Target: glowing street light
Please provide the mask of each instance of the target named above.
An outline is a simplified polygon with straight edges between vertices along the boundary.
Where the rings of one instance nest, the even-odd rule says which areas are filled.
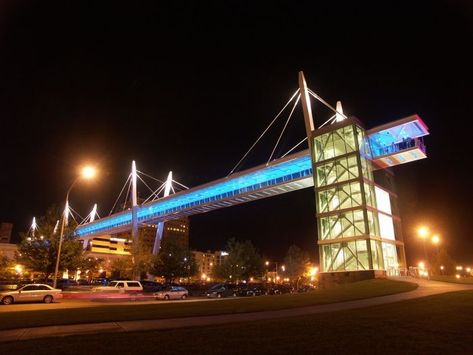
[[[429,230],[426,226],[422,226],[418,228],[417,232],[420,238],[425,239],[427,236],[429,232]]]
[[[59,264],[61,252],[62,244],[64,233],[64,229],[66,222],[67,216],[69,212],[69,195],[72,189],[77,182],[82,179],[87,180],[91,180],[96,176],[97,172],[95,168],[91,166],[84,166],[81,170],[81,174],[77,176],[70,186],[67,192],[65,202],[65,209],[62,218],[61,228],[59,240],[58,250],[55,268],[54,278],[53,283],[53,287],[56,288],[57,284],[57,277],[59,268]]]
[[[439,235],[434,235],[432,238],[432,242],[434,245],[438,245],[440,243],[440,239]]]

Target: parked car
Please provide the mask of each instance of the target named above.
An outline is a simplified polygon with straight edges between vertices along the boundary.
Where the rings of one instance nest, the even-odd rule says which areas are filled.
[[[207,291],[207,297],[212,298],[219,298],[226,297],[237,296],[237,292],[238,290],[236,285],[230,284],[216,284]]]
[[[126,293],[139,292],[143,292],[143,287],[139,281],[125,280],[118,281],[114,281],[110,282],[107,286],[100,286],[92,288],[92,292],[111,292]]]
[[[157,292],[163,289],[163,285],[160,283],[154,281],[146,280],[140,280],[141,285],[142,284],[144,293],[145,292]]]
[[[57,288],[59,289],[63,289],[74,286],[78,286],[79,284],[76,280],[68,279],[58,279],[56,285]],[[53,283],[52,284],[53,286]]]
[[[7,305],[17,302],[37,301],[41,301],[45,303],[50,303],[57,299],[62,298],[62,294],[60,289],[55,289],[50,286],[46,284],[31,284],[20,287],[16,290],[8,291],[0,291],[0,303]]]
[[[248,285],[248,287],[246,293],[247,296],[256,296],[265,295],[267,294],[267,290],[261,285]]]
[[[186,299],[188,296],[188,292],[184,287],[176,286],[171,286],[155,293],[154,294],[156,300],[160,300],[162,299],[166,300],[175,299]]]

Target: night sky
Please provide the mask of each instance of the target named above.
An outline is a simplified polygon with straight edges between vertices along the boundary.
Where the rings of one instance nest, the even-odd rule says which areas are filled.
[[[75,186],[70,198],[71,205],[84,216],[97,201],[100,215],[108,214],[127,176],[133,159],[142,171],[164,180],[169,170],[185,185],[194,186],[226,176],[297,88],[297,71],[304,70],[309,87],[333,104],[341,99],[346,113],[357,116],[368,128],[415,113],[419,114],[430,128],[431,135],[426,138],[429,159],[394,168],[402,211],[407,255],[410,263],[416,263],[422,255],[421,243],[414,235],[416,225],[424,222],[443,236],[443,244],[458,261],[473,263],[473,231],[471,177],[466,168],[471,163],[472,79],[473,7],[469,1],[417,2],[352,2],[345,4],[287,1],[256,6],[252,1],[176,3],[173,7],[160,7],[153,2],[11,1],[0,2],[0,64],[1,180],[0,220],[14,223],[15,241],[19,232],[28,228],[33,216],[41,216],[50,204],[60,204],[81,163],[96,162],[102,171],[98,182]],[[191,218],[191,247],[200,250],[223,248],[227,238],[250,239],[269,259],[281,259],[292,242],[309,251],[316,259],[315,204],[312,188]],[[241,167],[248,168],[267,161],[282,126],[282,120]],[[275,156],[280,156],[305,136],[302,113],[298,109]],[[317,103],[313,108],[315,123],[320,125],[327,116]],[[142,198],[147,192],[140,188]]]

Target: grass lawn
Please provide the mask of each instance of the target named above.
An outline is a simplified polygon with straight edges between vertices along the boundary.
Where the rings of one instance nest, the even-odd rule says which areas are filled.
[[[33,340],[21,342],[0,344],[0,354],[49,354],[53,353],[76,354],[166,354],[170,353],[193,354],[381,354],[471,354],[473,350],[472,336],[473,312],[473,291],[462,291],[361,309],[273,320],[239,323],[224,325],[173,330],[132,333],[119,333]]]
[[[433,276],[432,275],[431,280],[447,282],[465,284],[473,284],[473,277],[462,277],[458,279],[454,276]]]
[[[101,307],[57,309],[1,313],[0,329],[9,329],[50,325],[87,323],[130,320],[158,319],[180,317],[240,313],[282,309],[340,302],[392,294],[414,290],[418,286],[412,283],[395,281],[383,279],[375,279],[343,285],[328,289],[319,289],[312,292],[300,294],[291,294],[272,296],[262,296],[211,302],[168,303],[159,302],[155,304],[137,305],[105,305]]]

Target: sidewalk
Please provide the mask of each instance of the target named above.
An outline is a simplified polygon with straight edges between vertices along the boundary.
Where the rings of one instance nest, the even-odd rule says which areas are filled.
[[[118,322],[96,323],[28,328],[0,331],[0,342],[15,341],[49,337],[116,332],[125,332],[159,330],[212,325],[228,323],[274,319],[354,309],[408,300],[444,293],[465,290],[473,290],[473,285],[466,285],[416,279],[405,277],[396,277],[391,279],[416,283],[420,286],[414,291],[385,296],[346,302],[298,308],[273,311],[268,311],[248,313],[193,317],[152,320],[124,321]]]

